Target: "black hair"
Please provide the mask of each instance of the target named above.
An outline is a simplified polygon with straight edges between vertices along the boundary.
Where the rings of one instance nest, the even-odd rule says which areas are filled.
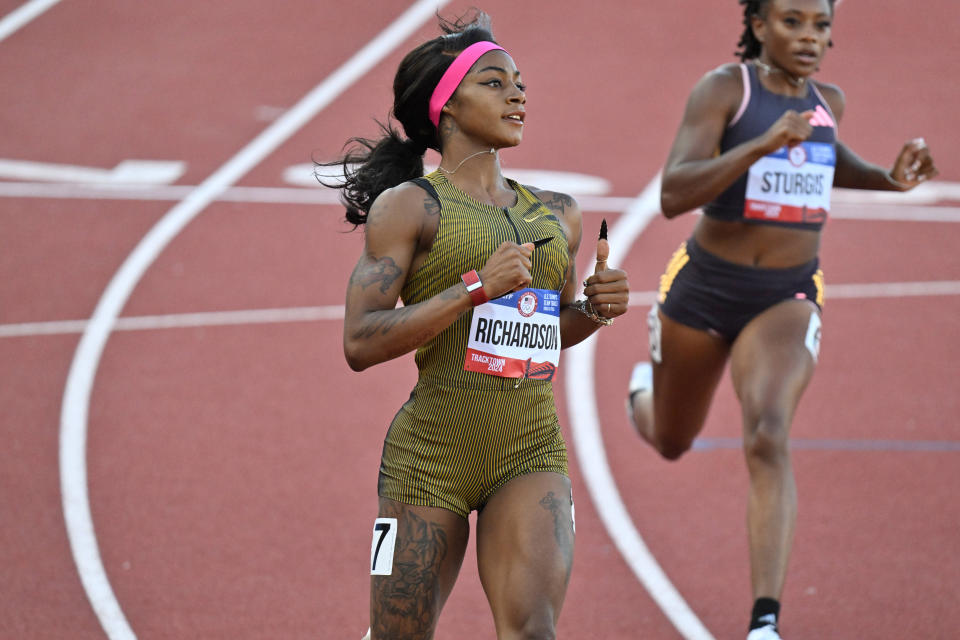
[[[744,6],[744,14],[743,18],[744,30],[738,43],[738,51],[734,54],[739,56],[742,62],[759,57],[763,45],[755,38],[751,22],[753,16],[758,16],[765,19],[768,9],[771,0],[738,0],[740,4]],[[828,0],[832,14],[836,0]],[[828,46],[833,46],[831,41]]]
[[[494,41],[489,15],[475,9],[468,20],[463,17],[450,21],[438,16],[440,28],[445,34],[420,45],[408,53],[400,63],[393,81],[394,102],[391,115],[401,125],[406,138],[389,121],[385,124],[378,122],[382,135],[379,139],[350,138],[345,145],[346,153],[340,160],[324,163],[315,163],[318,167],[341,166],[345,181],[329,184],[318,174],[318,181],[327,186],[341,189],[341,200],[346,207],[346,220],[356,227],[365,223],[372,204],[383,191],[423,175],[423,156],[428,147],[440,152],[440,140],[437,128],[429,118],[429,103],[431,95],[444,73],[459,53],[478,41]]]

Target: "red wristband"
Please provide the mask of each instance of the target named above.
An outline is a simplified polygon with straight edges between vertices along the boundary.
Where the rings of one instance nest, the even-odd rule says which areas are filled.
[[[475,269],[462,274],[461,278],[465,285],[474,306],[486,303],[489,299],[486,294],[479,276]]]

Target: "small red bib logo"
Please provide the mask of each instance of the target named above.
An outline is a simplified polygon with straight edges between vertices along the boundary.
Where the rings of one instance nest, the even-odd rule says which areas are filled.
[[[517,303],[518,312],[524,317],[530,317],[536,312],[538,305],[538,299],[535,293],[529,291],[520,296]]]
[[[802,146],[798,145],[791,148],[788,153],[788,157],[789,161],[793,166],[798,167],[802,166],[806,162],[807,158],[806,150]]]

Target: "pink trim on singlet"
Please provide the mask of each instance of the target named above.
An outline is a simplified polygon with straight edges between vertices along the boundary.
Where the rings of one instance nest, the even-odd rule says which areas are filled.
[[[838,137],[839,129],[839,122],[832,110],[829,104],[817,87],[816,84],[810,81],[810,86],[830,116],[833,121],[833,125],[836,137]]]
[[[731,121],[728,125],[728,128],[733,127],[740,119],[746,110],[750,100],[751,94],[751,85],[748,70],[746,64],[740,63],[740,68],[742,73],[743,87],[743,97],[739,109]]]

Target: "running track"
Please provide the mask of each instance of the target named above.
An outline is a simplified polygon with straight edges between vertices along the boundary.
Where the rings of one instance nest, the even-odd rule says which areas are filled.
[[[353,375],[341,358],[339,304],[363,238],[349,233],[327,191],[295,185],[310,157],[333,158],[347,135],[375,133],[370,118],[387,116],[391,75],[404,51],[437,31],[426,15],[382,49],[366,48],[414,2],[382,2],[383,10],[322,1],[204,3],[0,2],[0,20],[21,8],[36,10],[17,24],[0,21],[0,311],[0,515],[0,638],[352,638],[366,629],[368,531],[375,512],[376,469],[384,428],[415,378],[411,357]],[[829,291],[822,362],[796,419],[794,453],[801,503],[783,621],[790,638],[949,638],[960,623],[955,604],[960,585],[957,363],[960,358],[960,227],[955,112],[960,54],[953,32],[958,10],[947,0],[925,3],[916,14],[900,2],[847,0],[840,7],[833,49],[820,76],[843,87],[849,104],[840,135],[864,157],[886,165],[906,138],[923,134],[935,152],[942,176],[922,191],[894,200],[841,192],[822,250]],[[738,449],[738,414],[728,382],[723,383],[698,449],[676,464],[663,463],[634,439],[623,417],[622,399],[631,364],[645,353],[644,315],[662,266],[695,219],[657,219],[649,187],[667,151],[688,89],[704,71],[728,58],[740,29],[736,11],[705,0],[692,4],[608,2],[598,11],[543,2],[484,4],[529,83],[529,124],[523,147],[502,154],[505,168],[574,172],[607,180],[606,190],[581,194],[588,234],[604,216],[612,223],[615,258],[631,273],[633,311],[566,359],[557,394],[571,452],[578,521],[577,560],[559,632],[566,638],[673,638],[741,638],[749,596],[744,529],[745,472]],[[437,637],[494,637],[471,549]],[[668,582],[644,589],[652,566],[662,567]],[[165,161],[149,176],[126,160]],[[118,165],[154,186],[131,189]]]

